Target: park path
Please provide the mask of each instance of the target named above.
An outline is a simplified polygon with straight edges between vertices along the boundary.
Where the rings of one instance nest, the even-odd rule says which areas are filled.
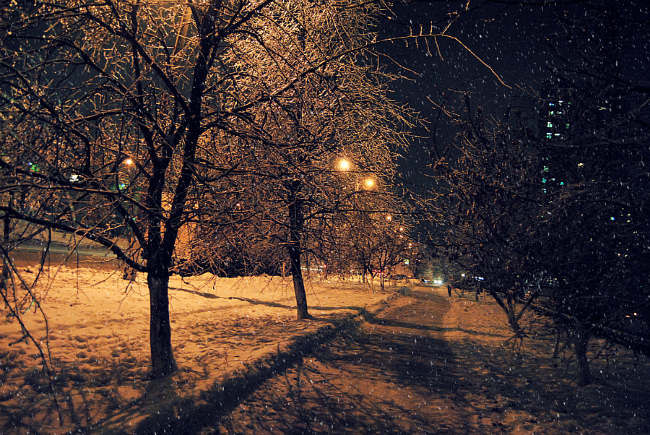
[[[465,402],[463,388],[468,387],[465,374],[460,374],[456,356],[444,339],[443,317],[450,307],[447,297],[426,288],[418,288],[376,317],[368,319],[359,330],[333,340],[304,358],[301,364],[270,380],[244,401],[230,414],[221,419],[219,433],[294,434],[345,433],[467,433],[470,416],[465,414],[471,406]]]
[[[236,402],[221,407],[217,414],[205,406],[175,427],[182,431],[157,433],[224,434],[504,434],[521,435],[535,433],[558,435],[569,433],[599,434],[650,433],[647,360],[634,362],[632,352],[621,352],[608,361],[592,361],[593,369],[601,375],[600,383],[577,390],[572,380],[573,367],[568,359],[561,368],[548,358],[549,341],[528,342],[525,354],[516,354],[507,349],[511,334],[500,308],[491,300],[475,301],[474,295],[455,293],[449,298],[444,287],[415,287],[405,295],[392,301],[390,307],[374,316],[370,316],[356,329],[343,330],[338,336],[305,353],[298,363],[260,383],[250,393],[243,388]]]

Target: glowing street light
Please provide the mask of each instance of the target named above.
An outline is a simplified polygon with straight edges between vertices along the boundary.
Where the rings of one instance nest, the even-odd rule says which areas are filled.
[[[363,183],[364,187],[366,190],[370,190],[374,189],[376,184],[373,178],[366,178]]]
[[[340,171],[349,171],[351,168],[351,162],[348,160],[344,158],[340,158],[342,159],[339,159],[337,166]]]

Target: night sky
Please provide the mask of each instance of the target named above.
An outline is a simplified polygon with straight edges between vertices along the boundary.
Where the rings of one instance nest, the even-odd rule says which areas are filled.
[[[458,38],[497,73],[505,84],[500,83],[493,73],[455,41],[439,39],[440,54],[434,44],[429,44],[430,54],[425,44],[411,41],[384,45],[379,49],[407,69],[400,72],[411,78],[394,85],[394,99],[407,103],[431,123],[441,116],[430,101],[441,102],[457,90],[469,91],[474,104],[481,105],[488,113],[503,114],[509,104],[522,106],[533,112],[536,102],[524,92],[538,91],[541,82],[550,77],[546,65],[550,57],[546,40],[559,30],[554,14],[560,12],[560,7],[526,7],[496,4],[479,6],[479,2],[472,2],[473,9],[463,14],[451,24],[447,33]],[[382,18],[380,23],[382,37],[408,34],[408,26],[422,24],[429,30],[431,22],[439,32],[449,23],[449,13],[463,8],[465,2],[428,2],[395,6],[393,17]],[[411,183],[429,184],[421,174],[430,160],[429,156],[434,146],[441,150],[453,138],[455,131],[440,118],[436,132],[419,129],[416,133],[427,137],[414,140],[408,153],[399,164],[402,177]],[[387,68],[393,71],[400,70],[390,60],[384,59]]]

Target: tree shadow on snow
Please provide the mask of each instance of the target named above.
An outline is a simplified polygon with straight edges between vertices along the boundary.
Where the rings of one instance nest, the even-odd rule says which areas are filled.
[[[458,394],[463,384],[454,371],[455,356],[442,340],[429,337],[415,338],[411,335],[397,335],[387,331],[360,332],[351,336],[339,338],[327,346],[320,348],[297,366],[287,371],[283,377],[271,380],[268,385],[256,392],[232,414],[221,420],[221,428],[230,433],[250,432],[255,427],[255,433],[317,434],[340,433],[437,433],[442,431],[463,432],[466,419],[463,415],[465,406],[457,406],[465,400]],[[437,413],[455,413],[457,418],[443,421],[436,418]]]
[[[233,296],[222,297],[209,293],[192,290],[173,287],[170,287],[171,290],[181,291],[197,295],[205,298],[214,299],[220,299],[237,300],[255,305],[262,305],[275,308],[283,308],[289,310],[294,310],[297,308],[293,305],[284,304],[277,302],[269,301],[265,301],[257,299]],[[364,307],[350,306],[336,306],[332,307],[314,306],[310,306],[310,310],[319,311],[353,310],[363,314],[365,311]]]

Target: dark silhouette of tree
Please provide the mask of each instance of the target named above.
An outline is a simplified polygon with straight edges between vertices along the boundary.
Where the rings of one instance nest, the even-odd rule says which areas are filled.
[[[568,325],[580,367],[580,384],[587,384],[591,379],[586,351],[590,337],[597,334],[638,348],[648,331],[649,307],[648,276],[643,271],[648,258],[648,173],[645,168],[650,140],[647,82],[637,72],[638,65],[648,61],[640,46],[647,47],[649,15],[634,2],[610,2],[592,1],[579,13],[560,17],[567,45],[555,44],[557,61],[550,67],[557,78],[556,87],[571,90],[564,104],[567,131],[559,137],[544,141],[542,153],[549,180],[545,185],[545,221],[557,242],[547,250],[547,259],[554,258],[546,267],[557,281],[552,297],[554,315]]]
[[[526,295],[530,285],[538,279],[536,258],[530,255],[536,244],[532,234],[533,227],[538,223],[541,210],[539,167],[535,140],[523,121],[504,124],[486,121],[479,112],[472,112],[467,99],[469,117],[464,118],[454,115],[461,132],[455,142],[458,146],[456,159],[441,159],[434,163],[434,170],[443,185],[431,200],[429,207],[435,213],[431,221],[437,225],[437,235],[444,238],[435,242],[439,251],[466,272],[466,277],[460,285],[475,291],[481,287],[491,294],[507,315],[508,321],[519,340],[527,334],[519,322],[538,292]],[[527,297],[523,305],[518,302]]]
[[[461,128],[457,159],[439,160],[434,164],[444,183],[437,198],[435,220],[444,234],[449,257],[470,271],[470,276],[483,278],[482,284],[505,310],[517,336],[525,337],[530,328],[520,323],[524,311],[531,307],[544,316],[536,320],[548,322],[553,331],[565,333],[569,344],[573,346],[579,366],[578,382],[583,386],[591,381],[587,351],[591,337],[598,335],[616,343],[647,351],[649,293],[644,265],[648,259],[648,174],[647,169],[649,132],[648,87],[636,70],[642,45],[647,45],[647,10],[640,11],[634,2],[611,2],[591,1],[558,17],[565,33],[554,38],[556,56],[551,68],[557,79],[546,85],[540,97],[540,118],[544,121],[537,136],[515,117],[503,122],[487,119],[477,110],[467,109],[464,117],[454,115]]]

